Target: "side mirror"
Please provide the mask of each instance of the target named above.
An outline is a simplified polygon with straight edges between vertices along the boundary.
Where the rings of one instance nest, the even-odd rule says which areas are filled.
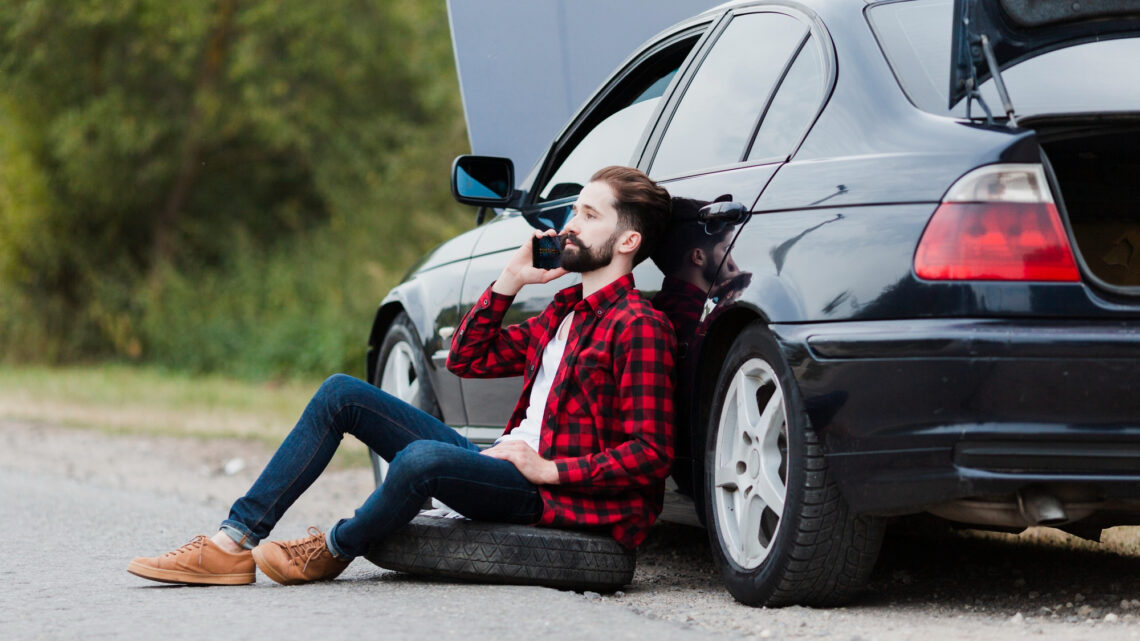
[[[453,196],[459,203],[488,206],[504,206],[510,203],[514,194],[514,178],[513,163],[509,158],[469,155],[462,155],[457,157],[453,163],[451,175],[451,190]]]

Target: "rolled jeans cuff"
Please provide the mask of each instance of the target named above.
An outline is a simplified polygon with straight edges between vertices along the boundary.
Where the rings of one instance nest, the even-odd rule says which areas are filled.
[[[249,530],[245,525],[239,522],[231,520],[223,521],[219,529],[223,532],[244,549],[250,550],[257,546],[259,541]]]
[[[335,538],[335,532],[337,528],[345,519],[342,519],[332,526],[326,534],[326,544],[330,553],[336,558],[340,560],[353,560],[355,557],[345,554],[337,544]]]

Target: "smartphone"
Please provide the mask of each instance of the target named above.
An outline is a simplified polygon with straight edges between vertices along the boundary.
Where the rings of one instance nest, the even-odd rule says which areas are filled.
[[[546,270],[558,268],[561,264],[562,238],[559,236],[543,236],[532,238],[532,263],[535,268]]]

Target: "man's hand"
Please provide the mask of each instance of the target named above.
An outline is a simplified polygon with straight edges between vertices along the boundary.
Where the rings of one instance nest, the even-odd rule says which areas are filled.
[[[547,485],[558,484],[559,478],[557,467],[554,461],[542,458],[539,454],[523,441],[506,441],[485,450],[481,454],[511,462],[527,480],[537,485]]]
[[[503,272],[493,285],[493,292],[514,297],[524,285],[529,284],[547,283],[568,273],[565,269],[560,267],[548,270],[533,268],[532,240],[528,238],[516,251],[504,268]],[[551,229],[544,232],[534,231],[534,237],[549,236],[556,236],[557,232]]]

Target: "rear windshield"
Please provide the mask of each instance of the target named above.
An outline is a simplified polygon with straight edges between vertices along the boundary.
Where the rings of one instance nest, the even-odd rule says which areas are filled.
[[[1137,80],[1137,63],[1140,59],[1140,39],[1133,38],[1087,43],[1045,53],[1012,66],[1001,72],[1017,115],[1140,110],[1140,84]],[[963,99],[951,110],[948,105],[952,28],[953,0],[912,0],[875,5],[868,9],[867,16],[883,51],[900,85],[913,104],[929,113],[965,117],[967,100]],[[1000,101],[991,79],[980,86],[981,95],[996,116],[1003,115]],[[971,115],[977,117],[985,115],[976,104]]]

